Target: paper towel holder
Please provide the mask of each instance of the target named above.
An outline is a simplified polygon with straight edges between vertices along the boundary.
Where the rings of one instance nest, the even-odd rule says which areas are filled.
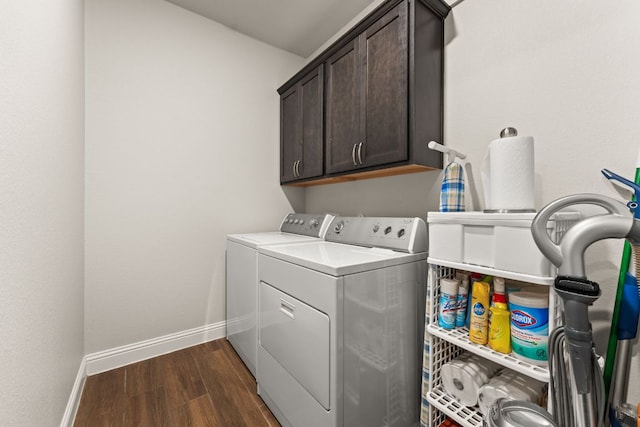
[[[537,211],[534,209],[484,209],[482,213],[534,213]],[[500,131],[500,138],[514,137],[518,135],[517,129],[513,127],[506,127]]]
[[[518,135],[517,130],[516,128],[511,127],[507,127],[503,129],[502,129],[500,133],[500,138],[503,138],[516,136]]]

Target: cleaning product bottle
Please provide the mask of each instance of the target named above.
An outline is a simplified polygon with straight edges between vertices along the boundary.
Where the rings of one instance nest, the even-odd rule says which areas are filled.
[[[472,294],[471,315],[469,331],[469,338],[472,342],[483,345],[488,343],[488,319],[489,297],[490,287],[489,283],[478,281],[472,285]]]
[[[470,276],[470,287],[468,293],[467,305],[465,318],[465,322],[464,326],[470,328],[472,297],[473,284],[478,281],[482,281],[482,274],[476,272],[472,272]]]
[[[455,325],[457,327],[463,327],[465,326],[467,307],[468,303],[469,285],[469,275],[460,272],[457,276],[460,280],[460,284],[458,288],[457,303],[457,311]]]
[[[453,329],[456,323],[458,288],[458,280],[454,279],[442,278],[440,282],[439,312],[438,321],[439,326],[446,329]]]
[[[511,319],[505,295],[505,279],[497,277],[493,280],[494,290],[492,302],[489,312],[489,332],[488,343],[489,347],[498,352],[507,354],[511,353],[510,331],[511,325]]]

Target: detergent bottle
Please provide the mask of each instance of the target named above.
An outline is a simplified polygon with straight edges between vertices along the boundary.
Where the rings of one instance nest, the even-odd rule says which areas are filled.
[[[494,290],[492,302],[489,311],[489,330],[488,343],[489,347],[498,352],[507,354],[511,353],[511,341],[510,339],[511,319],[505,295],[505,282],[504,278],[495,277],[493,282],[494,286]]]

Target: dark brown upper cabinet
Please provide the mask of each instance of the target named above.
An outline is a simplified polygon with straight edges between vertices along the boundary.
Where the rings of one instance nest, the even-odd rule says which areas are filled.
[[[450,10],[449,6],[440,0],[390,0],[383,3],[298,73],[277,91],[281,94],[282,183],[297,185],[312,185],[424,171],[442,168],[442,154],[427,148],[429,140],[442,141],[443,115],[443,77],[444,19]],[[285,154],[285,146],[294,131],[286,128],[293,106],[287,107],[287,99],[311,73],[319,67],[324,67],[324,121],[321,125],[324,144],[324,173],[311,176],[296,174],[295,153]],[[287,164],[291,170],[285,175]]]
[[[370,26],[357,38],[327,60],[326,123],[327,146],[326,151],[326,166],[328,174],[359,169],[401,161],[408,160],[408,121],[408,96],[407,2],[399,4]]]
[[[324,85],[323,72],[323,66],[320,65],[306,75],[295,85],[290,88],[281,95],[281,146],[280,179],[282,183],[322,176],[323,172],[323,89]]]

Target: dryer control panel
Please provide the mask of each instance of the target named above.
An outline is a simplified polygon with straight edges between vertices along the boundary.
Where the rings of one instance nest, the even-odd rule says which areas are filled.
[[[289,213],[283,220],[280,227],[280,231],[288,233],[324,238],[326,232],[330,223],[334,216],[329,214],[313,214]]]
[[[336,216],[329,226],[324,240],[340,243],[371,247],[375,247],[410,253],[426,252],[428,248],[427,226],[424,220],[420,218],[390,217],[348,217]]]

